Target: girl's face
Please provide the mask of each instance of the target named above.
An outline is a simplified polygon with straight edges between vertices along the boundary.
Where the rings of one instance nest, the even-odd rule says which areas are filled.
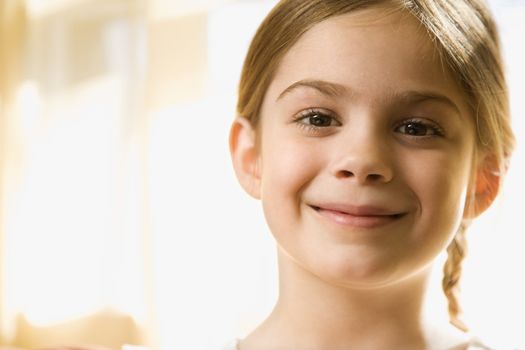
[[[465,97],[422,28],[410,15],[400,12],[386,14],[384,10],[369,9],[325,20],[305,33],[284,57],[265,96],[261,112],[258,187],[256,191],[262,202],[266,219],[284,257],[323,279],[342,285],[363,288],[382,286],[402,279],[426,267],[450,242],[463,216],[467,187],[474,157],[475,129]]]

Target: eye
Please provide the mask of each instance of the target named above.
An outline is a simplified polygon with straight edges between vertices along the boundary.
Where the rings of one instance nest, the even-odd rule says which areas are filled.
[[[310,129],[319,129],[332,127],[341,125],[341,123],[327,112],[322,111],[318,110],[308,110],[302,113],[294,120],[299,126],[306,127]]]
[[[411,136],[416,137],[425,137],[440,136],[444,136],[443,131],[439,125],[433,122],[427,120],[415,119],[412,119],[404,121],[395,128],[395,131]]]

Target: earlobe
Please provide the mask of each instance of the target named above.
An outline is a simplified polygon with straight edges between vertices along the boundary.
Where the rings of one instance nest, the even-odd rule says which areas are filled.
[[[492,157],[487,157],[481,166],[478,168],[476,176],[475,185],[469,196],[470,198],[468,202],[470,202],[465,213],[465,218],[471,219],[481,215],[484,211],[488,209],[495,199],[499,191],[500,181],[500,174],[497,169],[498,169],[497,164]]]
[[[260,164],[258,151],[256,145],[256,134],[251,124],[246,118],[238,117],[233,123],[230,130],[230,135],[229,142],[232,161],[236,175],[240,184],[249,195],[260,200]]]

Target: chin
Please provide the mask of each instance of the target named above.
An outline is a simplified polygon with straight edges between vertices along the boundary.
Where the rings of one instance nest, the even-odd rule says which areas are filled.
[[[399,269],[399,265],[390,259],[376,259],[369,257],[362,259],[354,257],[338,257],[333,255],[324,261],[317,259],[308,266],[304,267],[319,278],[331,284],[348,288],[363,289],[371,289],[384,287],[405,279],[409,273],[404,273]]]

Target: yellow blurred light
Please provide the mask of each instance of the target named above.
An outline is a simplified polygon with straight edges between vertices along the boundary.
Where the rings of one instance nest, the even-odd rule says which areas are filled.
[[[65,7],[73,6],[73,5],[86,1],[84,0],[26,0],[26,4],[28,13],[30,17],[40,17],[57,11]]]

